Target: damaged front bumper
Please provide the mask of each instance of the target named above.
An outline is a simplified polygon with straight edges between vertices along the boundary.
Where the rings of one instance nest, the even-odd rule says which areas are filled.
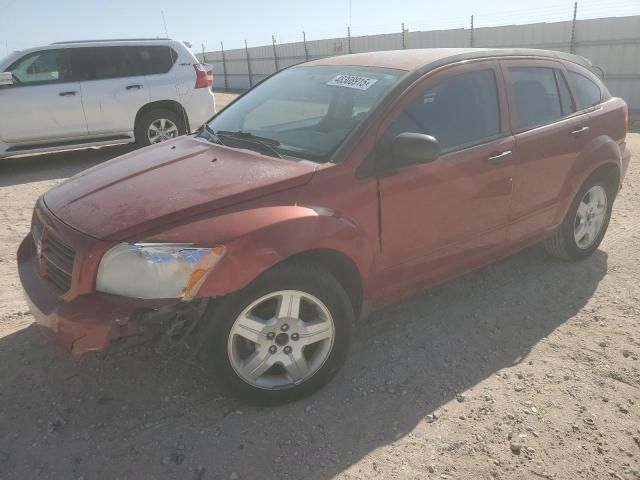
[[[28,235],[21,244],[18,251],[18,266],[20,278],[30,310],[37,323],[49,329],[60,346],[74,356],[79,357],[88,352],[101,350],[114,340],[141,333],[141,320],[151,312],[164,310],[169,311],[179,303],[178,299],[145,300],[112,295],[97,292],[80,295],[68,301],[57,295],[39,273],[39,259],[32,236]]]

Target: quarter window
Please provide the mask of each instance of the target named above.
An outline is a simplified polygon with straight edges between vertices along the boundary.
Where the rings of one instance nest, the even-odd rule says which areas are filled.
[[[146,46],[144,47],[136,47],[142,63],[144,74],[158,74],[167,73],[173,66],[177,58],[177,54],[170,46]]]
[[[557,120],[575,111],[564,77],[560,71],[552,68],[536,67],[510,68],[510,71],[516,100],[517,118],[517,127],[520,131]]]
[[[499,106],[496,81],[493,70],[483,70],[456,75],[427,90],[409,107],[402,113],[387,132],[387,136],[394,136],[406,132],[422,133],[434,136],[439,142],[443,152],[474,145],[498,136],[500,132],[500,123]]]
[[[570,78],[574,87],[578,101],[583,109],[599,104],[601,101],[601,90],[597,84],[583,75],[573,72],[569,72]]]
[[[22,84],[29,85],[67,82],[73,80],[73,75],[69,52],[64,50],[48,50],[30,54],[15,62],[7,71],[11,72],[15,83],[18,87]]]

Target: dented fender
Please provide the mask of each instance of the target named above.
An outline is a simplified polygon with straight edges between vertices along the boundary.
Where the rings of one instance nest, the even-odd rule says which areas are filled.
[[[225,255],[210,273],[195,297],[216,297],[223,296],[243,288],[266,270],[294,255],[317,249],[333,250],[344,255],[353,261],[359,270],[363,285],[370,274],[373,261],[373,242],[354,221],[333,210],[320,207],[293,205],[257,207],[219,215],[177,227],[155,238],[165,241],[183,241],[188,238],[194,244],[211,246],[224,245],[226,249]]]

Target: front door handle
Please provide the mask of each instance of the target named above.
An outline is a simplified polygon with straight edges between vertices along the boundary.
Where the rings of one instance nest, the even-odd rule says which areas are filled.
[[[589,127],[587,126],[581,126],[583,127],[571,131],[571,134],[575,134],[574,135],[583,133],[589,131]]]
[[[142,88],[142,85],[138,84],[133,84],[135,85],[129,85],[125,87],[127,91],[128,90],[137,90]]]
[[[75,91],[64,91],[59,93],[59,96],[74,96],[79,92]]]
[[[505,161],[511,157],[512,156],[512,152],[511,150],[507,150],[500,153],[487,157],[486,160],[489,164],[495,165],[499,164]]]

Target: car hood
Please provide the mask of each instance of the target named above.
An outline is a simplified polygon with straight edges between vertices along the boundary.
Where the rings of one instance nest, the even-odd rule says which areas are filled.
[[[48,209],[62,221],[80,232],[99,239],[110,240],[123,240],[128,236],[171,225],[187,217],[304,184],[310,180],[315,170],[315,165],[266,156],[245,149],[232,149],[192,137],[183,137],[121,156],[80,173],[47,192],[43,199]]]

